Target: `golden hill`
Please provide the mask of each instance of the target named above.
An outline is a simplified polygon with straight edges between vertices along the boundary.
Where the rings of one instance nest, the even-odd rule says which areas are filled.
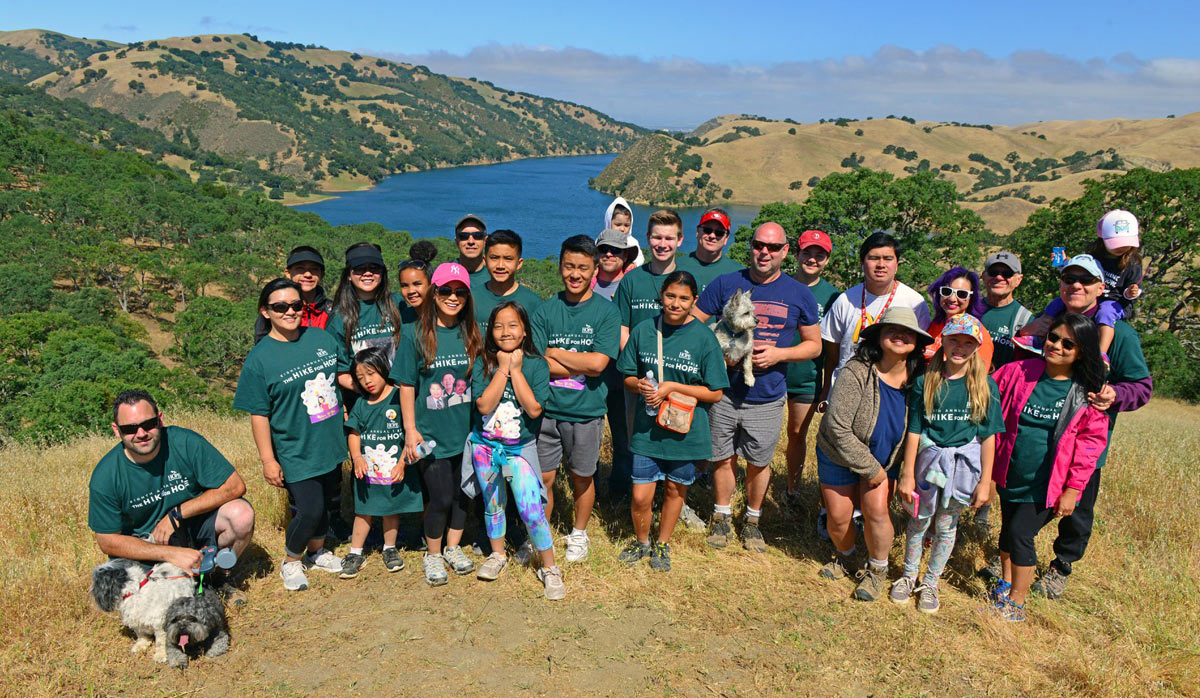
[[[854,167],[866,167],[902,177],[919,170],[936,170],[965,196],[964,205],[978,212],[994,232],[1007,233],[1024,223],[1030,212],[1057,197],[1073,198],[1082,192],[1082,180],[1139,166],[1155,170],[1200,166],[1200,112],[1176,118],[1041,122],[1014,126],[953,124],[893,118],[804,124],[731,114],[708,121],[689,134],[674,137],[659,133],[644,137],[615,160],[592,183],[601,190],[647,204],[767,203],[773,201],[803,201],[819,178]]]

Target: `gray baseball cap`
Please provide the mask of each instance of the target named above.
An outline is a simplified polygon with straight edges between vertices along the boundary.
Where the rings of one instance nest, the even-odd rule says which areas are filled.
[[[630,237],[627,233],[611,228],[607,228],[596,239],[596,246],[608,245],[620,249],[631,249],[637,246],[636,242],[632,241]]]
[[[468,214],[459,219],[454,228],[456,233],[462,229],[468,222],[475,222],[482,231],[486,232],[487,228],[483,219],[479,216],[475,214]]]
[[[1023,273],[1019,257],[1013,253],[1006,251],[999,251],[988,256],[984,268],[985,270],[996,264],[1001,264],[1008,267],[1009,269],[1018,274]]]

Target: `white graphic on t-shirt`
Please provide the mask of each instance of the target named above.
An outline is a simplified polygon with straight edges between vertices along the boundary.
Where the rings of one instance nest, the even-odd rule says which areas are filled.
[[[384,443],[374,447],[364,447],[363,452],[363,457],[367,467],[366,480],[372,484],[391,484],[391,472],[398,462],[397,455],[399,451],[398,446],[393,445],[389,448]]]
[[[520,438],[520,409],[511,402],[501,402],[491,415],[487,416],[484,421],[484,434],[491,438],[515,443]]]
[[[334,385],[334,374],[327,375],[323,372],[318,374],[313,378],[305,381],[305,387],[301,396],[310,417],[310,423],[315,423],[323,421],[338,413],[339,407],[338,397]]]

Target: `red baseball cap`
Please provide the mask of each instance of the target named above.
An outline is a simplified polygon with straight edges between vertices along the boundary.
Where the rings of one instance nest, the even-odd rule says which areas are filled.
[[[824,232],[817,230],[806,230],[800,235],[797,245],[797,250],[802,250],[810,246],[817,246],[824,250],[828,253],[832,254],[832,242],[829,236]]]
[[[724,228],[726,232],[729,232],[731,228],[731,224],[727,216],[721,212],[716,210],[705,212],[699,222],[698,227],[709,221],[716,221]]]

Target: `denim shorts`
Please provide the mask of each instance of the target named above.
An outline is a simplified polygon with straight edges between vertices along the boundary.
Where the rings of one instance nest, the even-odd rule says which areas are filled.
[[[637,484],[648,484],[666,479],[686,486],[692,484],[696,478],[696,469],[694,461],[656,459],[634,453],[632,467],[632,483]]]
[[[830,459],[818,448],[816,451],[818,468],[818,479],[820,484],[833,487],[843,487],[857,485],[863,479],[848,468],[838,465]],[[900,467],[898,463],[886,471],[888,478],[892,480],[898,480]]]

